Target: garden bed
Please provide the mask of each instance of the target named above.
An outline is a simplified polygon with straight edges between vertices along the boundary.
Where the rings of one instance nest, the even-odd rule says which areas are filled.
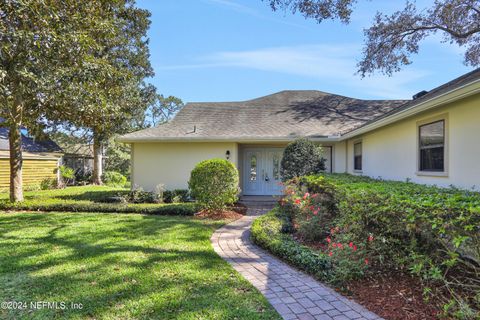
[[[288,184],[282,205],[270,214],[255,221],[251,232],[255,242],[280,257],[355,298],[371,310],[388,319],[424,319],[435,318],[439,314],[460,319],[474,319],[479,316],[480,293],[478,279],[479,266],[480,194],[456,189],[444,189],[403,182],[391,182],[347,175],[307,176]]]

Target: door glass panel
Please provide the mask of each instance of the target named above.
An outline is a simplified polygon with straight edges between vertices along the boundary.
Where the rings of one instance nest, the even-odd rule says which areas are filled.
[[[273,157],[273,176],[274,180],[280,180],[280,175],[279,171],[280,163],[278,154],[274,154]]]
[[[252,155],[250,161],[250,181],[256,181],[257,179],[257,157],[254,155]]]

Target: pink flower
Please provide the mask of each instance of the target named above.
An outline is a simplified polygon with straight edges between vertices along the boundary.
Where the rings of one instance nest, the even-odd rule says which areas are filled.
[[[368,265],[369,264],[369,260],[367,259],[365,259],[365,265]]]
[[[327,243],[331,243],[331,238],[329,237],[326,238]]]
[[[374,237],[371,235],[369,235],[368,240],[370,242],[374,240]]]
[[[343,245],[340,243],[337,244],[338,248],[343,249]]]
[[[319,211],[317,210],[316,210],[312,212],[314,213],[312,214],[317,215]]]
[[[355,244],[353,247],[353,251],[356,251],[357,250],[357,246]]]
[[[338,246],[336,245],[338,244],[334,243],[333,242],[332,247],[336,248]]]
[[[310,195],[308,192],[304,194],[303,198],[304,200],[308,198]]]
[[[333,254],[333,252],[329,252],[329,256],[332,256]]]
[[[349,245],[352,249],[353,246],[353,242],[350,242]]]

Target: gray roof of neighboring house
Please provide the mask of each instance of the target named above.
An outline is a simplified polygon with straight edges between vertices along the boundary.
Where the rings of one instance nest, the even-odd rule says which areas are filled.
[[[402,100],[361,100],[313,90],[288,90],[252,100],[237,102],[219,102],[189,103],[168,123],[155,127],[131,133],[121,137],[120,141],[149,140],[166,140],[217,139],[221,140],[236,139],[254,140],[269,139],[291,139],[302,136],[313,138],[319,138],[337,135],[347,132],[399,107],[408,101]]]
[[[22,150],[26,152],[37,153],[61,153],[62,150],[56,143],[49,139],[40,141],[22,134]],[[5,127],[0,126],[0,150],[10,150],[9,145],[9,139],[8,137],[9,129]],[[0,118],[0,124],[4,121]]]

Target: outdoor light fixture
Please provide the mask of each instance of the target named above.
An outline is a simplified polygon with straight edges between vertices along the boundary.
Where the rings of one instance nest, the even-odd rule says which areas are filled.
[[[229,160],[230,158],[230,150],[227,150],[225,156],[226,154],[226,159]]]

